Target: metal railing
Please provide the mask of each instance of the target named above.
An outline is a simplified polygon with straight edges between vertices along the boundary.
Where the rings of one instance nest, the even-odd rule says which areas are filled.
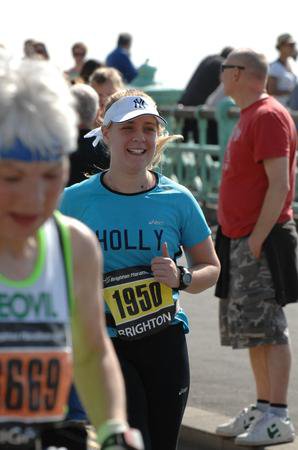
[[[181,134],[184,122],[184,120],[189,118],[197,120],[199,131],[199,142],[175,142],[168,145],[164,153],[160,166],[160,170],[167,176],[188,187],[201,204],[211,207],[216,207],[218,198],[218,192],[221,175],[221,166],[229,135],[233,127],[238,120],[240,111],[238,107],[229,105],[221,111],[216,110],[215,108],[204,105],[197,107],[187,107],[180,105],[174,106],[164,106],[159,108],[162,115],[167,119],[168,125],[168,129],[171,134]],[[212,145],[207,143],[207,135],[208,121],[211,119],[216,120],[218,127],[218,145]],[[298,176],[297,174],[296,195],[293,206],[296,217],[298,215]],[[298,111],[290,111],[294,120],[298,121]]]

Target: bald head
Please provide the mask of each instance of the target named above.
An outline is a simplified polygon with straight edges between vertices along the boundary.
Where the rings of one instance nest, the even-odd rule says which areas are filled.
[[[225,94],[232,97],[240,108],[244,108],[267,95],[266,92],[266,88],[268,68],[268,64],[264,55],[256,52],[250,49],[237,49],[230,53],[222,66],[222,75],[221,75],[224,86],[224,90]]]
[[[247,74],[252,77],[260,81],[266,82],[268,71],[268,64],[266,59],[264,55],[256,52],[250,49],[239,49],[232,51],[229,55],[227,59],[228,63],[238,64],[244,66]]]

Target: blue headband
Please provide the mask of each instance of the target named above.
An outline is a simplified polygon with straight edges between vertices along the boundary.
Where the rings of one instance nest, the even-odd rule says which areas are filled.
[[[51,151],[47,150],[46,149],[42,152],[37,149],[31,149],[25,145],[17,138],[14,143],[8,148],[4,148],[0,146],[0,160],[17,160],[27,162],[42,162],[56,161],[60,159],[63,155],[61,147],[57,147]]]

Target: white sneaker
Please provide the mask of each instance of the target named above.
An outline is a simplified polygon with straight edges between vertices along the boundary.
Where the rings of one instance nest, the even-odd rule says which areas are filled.
[[[282,418],[270,413],[265,413],[262,418],[257,421],[248,429],[248,431],[236,437],[235,443],[240,445],[261,446],[292,442],[295,438],[295,432],[293,424],[289,418]]]
[[[216,434],[226,437],[234,437],[247,431],[251,424],[260,419],[264,414],[263,412],[258,409],[255,405],[251,405],[239,413],[239,415],[232,419],[228,422],[218,426],[216,429]]]

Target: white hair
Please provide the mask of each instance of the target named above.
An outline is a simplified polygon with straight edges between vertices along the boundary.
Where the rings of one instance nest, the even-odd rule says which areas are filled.
[[[71,91],[75,98],[76,102],[76,108],[80,118],[81,125],[83,125],[87,128],[92,128],[98,112],[99,106],[99,98],[97,92],[90,86],[83,83],[79,83],[71,86]]]
[[[42,154],[47,153],[57,153],[57,147],[60,153],[68,153],[76,149],[77,139],[77,114],[75,110],[74,101],[66,81],[60,71],[48,61],[27,59],[18,63],[8,56],[6,52],[0,50],[0,148],[9,148],[16,140],[20,140],[25,146]]]

